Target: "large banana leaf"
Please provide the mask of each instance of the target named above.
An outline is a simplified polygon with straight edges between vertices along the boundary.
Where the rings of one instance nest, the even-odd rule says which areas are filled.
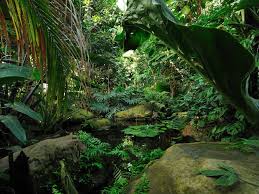
[[[128,0],[128,8],[125,14],[125,25],[136,25],[143,29],[153,33],[158,37],[165,42],[181,57],[190,65],[193,67],[212,83],[221,92],[238,108],[244,112],[252,122],[259,123],[259,102],[248,94],[248,79],[250,74],[255,68],[255,61],[252,55],[235,39],[228,33],[218,29],[202,27],[197,25],[187,26],[179,23],[165,4],[163,0]]]
[[[18,119],[17,118],[17,117],[9,115],[3,116],[0,115],[0,122],[4,124],[11,132],[21,143],[25,144],[27,140],[25,131],[21,125]]]
[[[40,79],[33,76],[36,75],[31,67],[19,66],[11,64],[2,63],[1,65],[0,63],[0,84],[6,84],[11,83],[15,81],[22,81],[28,79]]]
[[[17,102],[13,102],[15,103],[11,103],[5,104],[5,107],[8,107],[13,109],[30,117],[33,119],[38,121],[40,122],[44,121],[43,120],[42,115],[34,111],[29,107],[24,104],[25,103]]]

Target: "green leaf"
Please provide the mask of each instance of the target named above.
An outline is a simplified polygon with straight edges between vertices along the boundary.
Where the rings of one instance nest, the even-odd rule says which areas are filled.
[[[2,122],[9,130],[10,128],[11,133],[22,143],[25,144],[27,140],[25,131],[23,127],[21,125],[19,121],[15,116],[8,115],[6,116],[0,116],[0,122]]]
[[[225,170],[231,173],[235,174],[235,170],[231,167],[223,163],[218,163],[218,165],[220,168]]]
[[[7,6],[8,18],[1,18],[4,20],[11,21],[12,25],[8,25],[8,31],[13,32],[10,34],[18,40],[22,40],[26,42],[26,44],[20,44],[19,41],[13,41],[13,43],[17,42],[18,45],[13,45],[11,46],[18,49],[19,58],[22,58],[26,52],[27,59],[36,63],[30,65],[39,69],[46,80],[48,80],[47,101],[47,105],[51,108],[56,109],[57,114],[62,114],[65,101],[64,95],[68,76],[73,69],[69,61],[73,60],[77,65],[84,64],[85,68],[88,68],[86,63],[84,63],[87,59],[87,47],[84,35],[82,30],[80,18],[77,13],[73,0],[61,1],[57,3],[52,3],[48,0],[35,0],[31,1],[25,0],[8,0]],[[31,77],[31,75],[20,75],[21,72],[16,71],[15,77],[17,73],[19,77],[26,78]],[[62,14],[71,16],[69,22],[66,17],[58,17]],[[33,75],[33,77],[38,79],[38,75]],[[4,77],[6,74],[1,72]],[[15,72],[13,68],[11,72]],[[14,75],[11,75],[12,79]]]
[[[11,103],[5,104],[5,107],[11,108],[30,117],[31,118],[40,122],[44,121],[43,120],[42,116],[38,113],[34,111],[24,104],[20,102],[14,102],[12,105]]]
[[[199,173],[202,175],[210,177],[218,177],[226,174],[226,171],[224,170],[201,170]]]
[[[239,181],[239,176],[238,178],[237,174],[231,173],[227,174],[223,176],[222,176],[215,181],[216,185],[220,186],[229,187],[233,185]]]
[[[41,75],[39,70],[35,68],[34,68],[32,73],[32,77],[34,81],[35,80],[39,81],[41,79]]]
[[[210,177],[219,177],[219,178],[215,180],[215,182],[217,186],[221,186],[228,187],[233,185],[239,181],[239,178],[237,174],[233,168],[223,163],[219,163],[218,166],[218,167],[222,169],[212,170],[201,170],[199,173],[202,175]]]
[[[124,27],[119,26],[117,30],[116,35],[114,39],[114,40],[119,42],[123,41],[126,37],[126,34],[123,28]]]
[[[248,83],[249,75],[255,70],[255,60],[251,53],[247,50],[231,35],[229,33],[219,29],[203,27],[195,25],[187,26],[180,23],[177,20],[166,5],[164,1],[160,0],[128,0],[128,8],[125,17],[125,26],[130,25],[134,25],[153,33],[159,38],[168,44],[174,51],[179,56],[189,65],[195,69],[201,74],[223,94],[224,94],[235,107],[244,112],[250,121],[254,123],[259,123],[259,101],[250,96],[248,92]]]
[[[0,64],[0,83],[3,84],[7,84],[11,82],[18,81],[18,80],[21,81],[32,78],[32,69],[27,67],[14,65],[13,64],[9,64],[3,63],[4,64]]]

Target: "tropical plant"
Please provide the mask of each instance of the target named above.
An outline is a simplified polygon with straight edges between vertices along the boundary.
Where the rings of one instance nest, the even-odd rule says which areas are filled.
[[[125,143],[127,144],[121,144],[115,147],[111,152],[112,156],[117,156],[115,161],[118,166],[119,166],[118,170],[117,177],[114,182],[111,186],[107,187],[103,190],[103,193],[111,194],[124,193],[127,185],[128,185],[128,180],[134,178],[143,172],[146,166],[149,162],[159,158],[163,155],[164,151],[159,148],[157,149],[152,150],[148,150],[143,146],[134,146],[136,145]],[[148,188],[149,181],[144,176],[141,180],[141,183],[138,188],[138,189],[141,194],[142,189],[146,191]]]
[[[35,90],[33,88],[24,98],[21,94],[21,90],[20,87],[25,85],[26,80],[32,81],[40,79],[36,70],[29,67],[23,66],[19,66],[14,64],[6,63],[2,63],[0,67],[0,89],[1,87],[0,100],[1,104],[0,109],[1,114],[0,117],[0,122],[4,124],[6,128],[8,128],[13,135],[23,144],[27,143],[26,133],[24,129],[19,121],[20,115],[17,113],[21,113],[39,122],[43,122],[42,116],[31,109],[24,103],[27,103]],[[23,103],[20,99],[23,97]],[[2,132],[4,130],[0,130]]]
[[[107,143],[105,143],[98,139],[85,132],[81,131],[79,131],[77,135],[79,139],[87,148],[82,154],[80,160],[80,171],[84,173],[82,174],[84,175],[80,174],[79,182],[82,183],[91,183],[92,178],[91,180],[93,174],[96,170],[104,168],[104,159],[108,154],[110,150],[110,145]]]
[[[156,91],[161,89],[156,89],[156,90],[148,88],[145,88],[144,91],[144,98],[146,102],[151,104],[155,109],[155,110],[159,111],[163,108],[165,109],[170,101],[170,96],[168,91]],[[157,87],[159,87],[158,85]]]
[[[60,108],[65,98],[66,80],[72,69],[71,64],[75,64],[83,70],[87,72],[86,59],[86,42],[81,30],[81,24],[79,20],[72,0],[67,1],[53,0],[31,0],[33,1],[22,0],[18,1],[14,0],[8,0],[1,3],[0,11],[1,19],[1,40],[5,40],[4,45],[2,43],[2,49],[5,47],[16,50],[14,55],[10,52],[6,53],[13,57],[17,57],[18,62],[22,62],[23,60],[29,65],[40,70],[42,81],[47,82],[48,86],[47,94],[48,104],[53,108]]]
[[[142,102],[143,100],[141,92],[138,89],[131,87],[125,89],[121,87],[116,87],[118,88],[114,88],[111,92],[107,93],[102,93],[98,92],[94,93],[93,98],[89,105],[91,110],[99,113],[104,115],[109,118],[110,118],[117,112],[123,110],[128,106],[131,106]]]
[[[134,24],[145,30],[152,32],[165,42],[188,64],[198,71],[206,78],[238,108],[243,111],[252,122],[257,123],[259,114],[258,107],[258,101],[251,96],[248,91],[248,84],[249,76],[255,69],[255,60],[252,54],[245,49],[235,38],[228,33],[222,30],[213,28],[208,28],[195,25],[189,26],[185,26],[178,22],[163,1],[159,0],[153,1],[149,0],[141,1],[133,1],[131,0],[127,2],[128,8],[125,17],[126,24]],[[245,0],[243,1],[234,3],[232,9],[237,10],[244,8],[258,5],[258,2]]]
[[[146,165],[151,161],[160,158],[164,152],[160,148],[152,150],[148,150],[145,146],[135,146],[130,140],[126,138],[123,143],[120,144],[113,148],[107,143],[105,143],[89,134],[80,130],[77,134],[78,137],[87,147],[83,153],[82,153],[80,165],[81,170],[78,178],[80,183],[90,183],[96,170],[105,168],[105,164],[107,164],[107,158],[109,158],[109,163],[113,164],[114,170],[114,181],[112,186],[106,187],[103,191],[103,193],[123,193],[125,187],[128,183],[128,179],[129,179],[143,172]]]

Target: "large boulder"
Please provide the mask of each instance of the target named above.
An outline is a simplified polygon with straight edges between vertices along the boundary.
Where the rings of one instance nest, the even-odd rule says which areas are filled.
[[[29,159],[28,161],[30,169],[30,172],[37,184],[43,185],[50,181],[54,174],[52,173],[56,172],[59,166],[59,161],[64,160],[69,168],[71,166],[71,170],[75,170],[74,166],[79,163],[80,158],[80,154],[86,147],[74,136],[71,134],[66,136],[53,139],[47,139],[30,146],[23,149],[23,151]],[[9,166],[8,161],[8,157],[0,159],[0,174],[8,172]],[[15,160],[20,153],[20,151],[14,153],[14,158]]]
[[[259,155],[253,154],[242,153],[238,151],[227,149],[227,144],[217,143],[192,143],[190,144],[178,144],[167,149],[163,157],[156,161],[155,161],[146,168],[145,173],[149,181],[149,194],[222,194],[220,193],[229,194],[259,194]],[[219,163],[224,163],[228,166],[231,166],[236,172],[240,178],[240,182],[230,188],[224,187],[216,186],[215,179],[198,174],[197,171],[204,169],[217,169]],[[138,184],[140,184],[140,179],[139,179],[132,182],[129,187],[127,193],[134,193],[135,190]]]
[[[138,105],[136,106],[135,106],[126,110],[118,112],[115,115],[115,119],[120,120],[129,120],[144,119],[152,117],[153,113],[152,108],[150,105]]]

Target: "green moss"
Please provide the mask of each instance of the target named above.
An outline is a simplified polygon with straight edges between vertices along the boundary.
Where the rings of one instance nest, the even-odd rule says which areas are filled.
[[[91,112],[84,109],[77,109],[79,110],[74,110],[71,117],[72,120],[85,120],[90,119],[94,117],[94,114]]]
[[[139,105],[137,106],[136,106],[124,111],[121,111],[115,114],[115,118],[120,119],[130,120],[131,119],[143,119],[149,117],[153,116],[152,115],[152,110],[151,110],[152,108],[148,105]]]
[[[102,128],[106,127],[111,126],[111,121],[109,119],[103,118],[94,118],[96,119],[91,119],[87,121],[87,123],[91,128],[96,129]]]

